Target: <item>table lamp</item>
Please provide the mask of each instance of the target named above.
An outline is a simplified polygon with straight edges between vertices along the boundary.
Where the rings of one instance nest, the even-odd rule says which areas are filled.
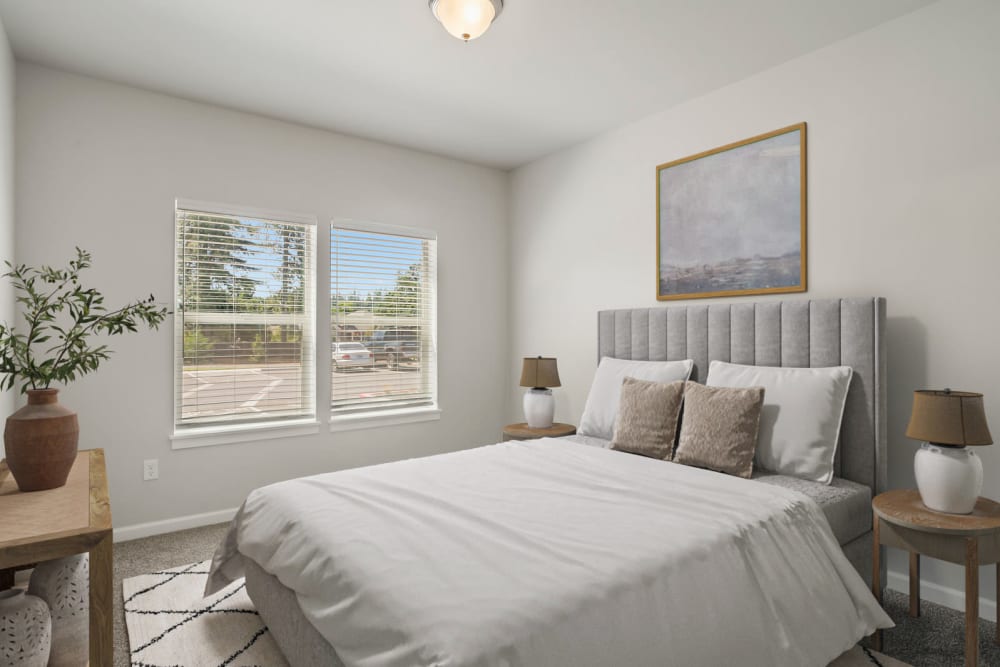
[[[915,456],[914,471],[921,498],[928,509],[953,514],[968,514],[972,512],[981,490],[983,481],[983,468],[980,458],[968,447],[989,445],[993,443],[986,419],[982,393],[945,390],[915,390],[911,418],[905,434],[908,438],[924,441]]]
[[[551,390],[548,388],[561,386],[557,368],[557,362],[556,358],[539,357],[524,358],[520,386],[531,388],[524,394],[523,405],[526,421],[530,428],[550,428],[553,423],[555,405]]]

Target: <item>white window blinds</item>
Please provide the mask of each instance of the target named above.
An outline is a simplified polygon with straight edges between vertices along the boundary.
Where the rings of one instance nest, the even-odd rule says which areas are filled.
[[[176,210],[175,425],[177,431],[214,425],[249,424],[315,417],[315,221],[305,217],[265,215],[232,207],[178,201]]]
[[[436,339],[436,237],[432,232],[355,222],[335,222],[331,227],[330,257],[331,321],[332,417],[371,414],[411,408],[436,407],[437,396]]]

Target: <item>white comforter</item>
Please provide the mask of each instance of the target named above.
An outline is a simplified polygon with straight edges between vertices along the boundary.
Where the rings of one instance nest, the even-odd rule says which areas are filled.
[[[293,480],[252,491],[213,561],[210,591],[242,575],[241,557],[249,557],[295,592],[305,616],[331,644],[347,667],[599,666],[664,667],[671,665],[824,666],[876,628],[893,625],[839,548],[820,509],[810,499],[789,490],[685,466],[553,439],[518,442]]]

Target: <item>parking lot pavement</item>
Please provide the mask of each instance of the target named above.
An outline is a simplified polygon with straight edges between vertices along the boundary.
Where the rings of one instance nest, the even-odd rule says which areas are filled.
[[[231,414],[234,401],[237,406],[236,412],[250,414],[294,409],[299,403],[302,374],[299,366],[294,364],[275,364],[258,367],[220,367],[183,371],[182,376],[182,414],[187,418],[225,414]],[[368,369],[332,370],[331,383],[335,397],[345,398],[353,396],[376,397],[383,395],[397,395],[419,390],[422,384],[422,374],[418,368],[393,370],[383,367]]]

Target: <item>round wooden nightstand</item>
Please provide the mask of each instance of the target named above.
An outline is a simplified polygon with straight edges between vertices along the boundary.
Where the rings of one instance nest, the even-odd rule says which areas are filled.
[[[979,572],[980,565],[997,564],[998,595],[1000,592],[1000,503],[980,497],[973,512],[967,515],[941,513],[928,509],[923,503],[916,489],[888,491],[877,496],[872,500],[874,537],[873,562],[873,592],[881,604],[882,588],[880,577],[880,545],[889,546],[907,550],[910,554],[909,580],[910,598],[909,616],[916,617],[920,612],[920,554],[965,566],[965,666],[976,666],[978,659]],[[876,651],[881,647],[881,630],[875,635]],[[1000,644],[1000,625],[995,642]]]
[[[529,440],[550,437],[560,437],[576,434],[576,427],[570,424],[560,423],[554,423],[550,428],[538,429],[530,428],[526,423],[508,424],[503,428],[502,441],[515,440]]]

